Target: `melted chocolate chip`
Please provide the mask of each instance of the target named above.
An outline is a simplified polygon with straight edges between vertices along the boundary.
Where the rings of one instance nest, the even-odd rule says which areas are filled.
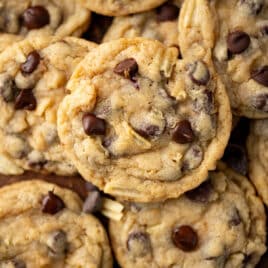
[[[228,50],[233,54],[239,54],[246,50],[249,47],[250,43],[250,38],[248,34],[242,31],[236,31],[228,34],[227,41]]]
[[[189,71],[189,75],[191,79],[195,84],[200,85],[205,85],[209,82],[210,78],[210,74],[206,64],[202,61],[196,61],[195,63],[191,65]]]
[[[247,156],[246,151],[242,146],[235,144],[229,144],[226,148],[224,153],[223,160],[229,167],[233,169],[237,172],[243,175],[246,175],[248,171],[248,160]]]
[[[268,25],[266,25],[262,27],[261,31],[263,35],[268,35]]]
[[[36,51],[32,51],[27,57],[26,61],[25,62],[21,64],[20,69],[23,74],[26,75],[30,74],[35,71],[35,70],[38,66],[40,62],[40,56],[38,52]]]
[[[0,86],[0,90],[1,96],[2,96],[4,101],[8,103],[11,102],[13,102],[19,93],[20,91],[17,87],[14,81],[10,76],[6,76],[1,82]]]
[[[202,148],[198,145],[195,144],[189,148],[186,152],[183,159],[182,166],[182,170],[183,172],[197,168],[201,163],[203,159],[203,155],[204,155]]]
[[[264,5],[264,0],[241,0],[242,4],[246,4],[249,8],[252,14],[254,15],[258,15],[261,11]]]
[[[14,109],[19,110],[25,109],[23,110],[35,110],[37,105],[37,103],[34,95],[31,89],[24,89],[20,91],[20,92],[15,99]]]
[[[211,194],[213,190],[213,187],[210,180],[208,179],[196,188],[185,193],[186,197],[195,202],[206,203],[208,202]]]
[[[135,256],[140,257],[144,256],[150,252],[151,248],[151,244],[150,239],[147,233],[141,232],[134,232],[130,234],[127,241],[127,248],[130,253]]]
[[[51,191],[50,192],[49,190],[48,195],[45,196],[42,201],[42,212],[54,215],[55,214],[65,208],[65,205],[62,199]]]
[[[85,113],[82,118],[82,125],[83,123],[84,132],[88,135],[104,135],[106,131],[106,124],[105,120],[102,119],[97,117],[93,114],[89,113]]]
[[[146,128],[135,130],[137,133],[145,138],[153,137],[159,135],[160,130],[158,126],[152,125],[148,126],[144,127]]]
[[[229,225],[232,226],[238,226],[241,222],[241,216],[240,218],[239,211],[238,212],[237,208],[235,208],[231,218],[229,221]]]
[[[49,249],[50,253],[53,257],[59,257],[63,255],[67,250],[68,247],[67,236],[65,232],[61,230],[60,230],[52,233],[49,237],[47,241],[47,245]]]
[[[185,144],[190,143],[194,141],[195,136],[190,123],[188,120],[184,120],[177,123],[172,135],[172,139],[176,142],[181,144]]]
[[[101,210],[102,206],[102,202],[101,193],[98,191],[93,191],[89,193],[88,196],[85,201],[83,205],[83,212],[88,213],[95,213]]]
[[[175,246],[180,249],[187,252],[195,250],[197,247],[198,241],[198,237],[196,232],[189,226],[185,225],[183,226],[177,227],[173,230],[172,235],[172,240]]]
[[[95,191],[99,191],[98,190],[97,186],[96,186],[90,182],[86,181],[85,184],[85,188],[87,192]]]
[[[159,22],[170,21],[177,19],[179,14],[180,9],[175,5],[168,3],[165,4],[161,6],[157,9],[157,19]]]
[[[262,95],[258,95],[253,101],[253,104],[252,104],[254,108],[260,111],[266,112],[267,114],[268,110],[268,94],[260,94]]]
[[[47,9],[42,6],[34,6],[27,9],[26,9],[22,15],[22,22],[25,27],[30,30],[34,29],[38,29],[41,28],[50,23],[50,17],[48,12]]]
[[[12,259],[12,264],[13,264],[15,268],[26,268],[26,265],[24,261],[20,259],[14,259],[13,261]]]
[[[266,65],[256,70],[252,71],[251,76],[252,80],[253,79],[260,84],[265,86],[268,87],[268,65]]]
[[[137,74],[138,70],[138,65],[135,59],[133,58],[128,58],[117,64],[114,69],[114,73],[115,73],[124,77],[128,79],[129,79],[133,80],[134,76]]]

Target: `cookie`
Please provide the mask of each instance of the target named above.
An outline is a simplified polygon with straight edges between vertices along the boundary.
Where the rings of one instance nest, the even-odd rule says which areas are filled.
[[[164,4],[155,10],[149,11],[143,13],[126,16],[119,17],[115,17],[112,24],[106,33],[103,40],[105,42],[125,37],[125,38],[142,37],[153,39],[163,42],[166,46],[178,46],[178,17],[181,4],[182,1],[176,0],[178,1],[170,1]]]
[[[268,118],[268,13],[268,0],[233,0],[219,1],[192,0],[186,2],[182,9],[180,18],[179,31],[180,46],[182,54],[201,53],[208,49],[213,49],[213,56],[217,71],[220,73],[228,91],[232,108],[234,114],[251,118]],[[206,42],[199,42],[199,36],[201,32],[205,35]]]
[[[266,231],[265,226],[265,211],[262,203],[255,193],[254,189],[247,179],[230,170],[223,169],[210,173],[207,181],[177,199],[171,199],[162,203],[124,203],[124,215],[120,222],[110,221],[109,230],[112,246],[118,261],[122,268],[143,267],[141,268],[152,267],[218,268],[255,267],[265,250]]]
[[[230,133],[231,125],[231,117],[228,99],[224,87],[214,71],[209,58],[190,60],[177,60],[178,50],[174,47],[168,48],[159,42],[142,38],[121,39],[101,44],[98,48],[88,54],[84,60],[77,66],[67,86],[72,93],[65,97],[58,111],[58,131],[60,139],[68,155],[83,177],[99,187],[104,192],[130,200],[145,202],[165,199],[178,196],[189,189],[194,188],[206,179],[208,171],[214,168],[216,162],[222,155]]]
[[[19,0],[21,1],[13,0],[2,0],[0,4],[0,32],[26,36],[25,35],[37,36],[35,34],[40,34],[55,35],[61,37],[73,35],[74,36],[80,36],[88,27],[90,19],[90,11],[79,4],[78,1],[72,0]]]
[[[0,34],[0,53],[2,52],[8,47],[16,42],[20,41],[24,38],[23,37],[15,35],[9,34]]]
[[[249,175],[251,180],[254,184],[259,194],[262,198],[265,204],[268,205],[268,120],[265,119],[258,120],[252,121],[251,126],[250,133],[247,141],[247,145],[249,161]]]
[[[54,173],[62,175],[69,175],[74,174],[76,170],[64,154],[58,138],[56,123],[58,106],[66,93],[65,86],[75,67],[85,55],[90,50],[97,45],[71,36],[60,40],[45,36],[32,39],[26,39],[5,50],[0,56],[0,112],[1,116],[0,121],[0,173],[7,174],[21,174],[25,170],[31,170]]]
[[[95,1],[89,0],[78,0],[81,4],[82,5],[95,12],[103,15],[114,16],[119,16],[131,14],[146,11],[154,8],[160,5],[167,0],[134,0],[136,1],[122,0],[117,1],[111,0],[93,0]]]
[[[105,268],[112,267],[112,258],[108,240],[104,229],[100,223],[94,216],[82,213],[82,202],[77,194],[69,190],[61,188],[53,184],[35,180],[35,181],[22,182],[0,188],[0,235],[1,241],[0,254],[0,267],[97,267]]]

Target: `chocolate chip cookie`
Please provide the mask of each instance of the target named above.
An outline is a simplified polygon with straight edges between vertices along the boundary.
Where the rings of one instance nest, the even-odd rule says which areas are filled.
[[[110,16],[119,16],[131,14],[146,11],[156,7],[160,5],[167,0],[93,0],[95,1],[89,0],[78,0],[80,3],[89,9],[97,13]]]
[[[78,1],[72,0],[19,0],[21,1],[13,0],[1,0],[0,5],[0,32],[21,35],[29,35],[36,36],[36,34],[53,34],[62,37],[71,35],[76,36],[80,36],[83,31],[87,29],[90,19],[90,11],[79,4]]]
[[[77,194],[69,190],[61,188],[53,184],[35,180],[36,181],[20,182],[0,189],[0,237],[1,241],[0,252],[0,267],[83,267],[106,268],[112,267],[112,258],[108,240],[105,232],[101,224],[94,216],[87,214],[81,213],[82,202]]]
[[[16,42],[20,41],[24,38],[22,37],[17,35],[9,34],[1,34],[0,32],[0,53],[6,49],[8,47]]]
[[[178,50],[174,47],[168,48],[159,42],[142,38],[120,39],[102,44],[87,55],[85,59],[78,65],[66,87],[72,92],[61,103],[58,113],[58,130],[60,139],[72,161],[84,178],[92,182],[105,192],[129,200],[145,202],[176,197],[188,190],[194,188],[206,179],[208,171],[214,168],[216,162],[222,155],[230,133],[231,125],[231,117],[228,99],[224,87],[214,71],[208,56],[202,58],[177,60]]]
[[[252,121],[251,125],[250,134],[248,138],[247,145],[249,160],[249,175],[256,188],[266,205],[268,205],[268,119],[258,120]]]
[[[114,252],[122,268],[142,267],[143,268],[160,267],[213,268],[255,267],[265,250],[266,233],[265,228],[265,211],[262,203],[256,195],[252,186],[246,178],[224,168],[214,172],[210,172],[208,179],[198,187],[186,193],[178,199],[171,199],[162,203],[126,203],[123,218],[119,221],[110,221],[109,231]]]
[[[228,91],[233,111],[236,115],[245,116],[251,118],[268,118],[268,0],[229,0],[224,1],[216,0],[212,1],[198,0],[191,0],[184,4],[181,16],[179,31],[180,46],[183,54],[200,53],[205,50],[213,48],[213,56],[217,71],[220,73]],[[200,42],[199,37],[202,32],[205,36],[205,42]]]
[[[1,116],[0,121],[0,173],[7,174],[19,174],[26,170],[32,170],[67,175],[74,174],[76,170],[64,154],[58,138],[56,123],[58,106],[65,95],[65,86],[75,67],[86,53],[90,50],[95,47],[95,44],[72,37],[68,37],[61,40],[43,36],[32,39],[26,39],[5,50],[0,56],[0,112]]]
[[[139,37],[143,37],[158,40],[162,42],[168,46],[178,46],[178,17],[182,1],[176,0],[165,3],[161,6],[154,10],[145,12],[143,13],[126,16],[118,17],[114,19],[112,24],[106,33],[103,40],[104,42],[113,40],[118,39],[124,37],[128,38]]]

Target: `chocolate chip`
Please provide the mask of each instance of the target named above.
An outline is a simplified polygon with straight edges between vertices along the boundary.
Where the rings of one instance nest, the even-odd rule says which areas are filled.
[[[21,109],[30,110],[35,110],[37,105],[37,103],[34,95],[31,89],[24,89],[20,91],[20,92],[15,99],[15,101],[14,108],[17,110],[23,110]]]
[[[262,27],[261,31],[263,35],[268,35],[268,25],[266,25]]]
[[[260,13],[264,5],[264,0],[241,0],[242,4],[246,4],[249,8],[252,14],[257,15]]]
[[[40,56],[38,52],[36,51],[32,51],[30,54],[29,53],[25,62],[21,64],[20,69],[23,75],[31,74],[36,69],[40,62]]]
[[[95,213],[101,210],[102,206],[102,200],[101,195],[99,191],[93,191],[89,193],[83,205],[83,212],[88,213]]]
[[[19,93],[20,90],[17,87],[14,80],[13,80],[11,76],[7,75],[2,75],[0,81],[0,88],[1,96],[2,96],[4,101],[8,103],[14,101],[16,97]]]
[[[189,148],[185,154],[183,159],[182,166],[182,170],[183,172],[197,168],[201,163],[203,159],[203,151],[201,147],[199,145],[195,144]]]
[[[161,134],[160,131],[159,127],[154,125],[149,125],[151,126],[146,126],[142,129],[135,129],[135,130],[137,133],[145,138],[147,138],[160,135]]]
[[[179,14],[180,9],[175,5],[168,3],[165,4],[161,6],[157,9],[157,21],[162,22],[167,21],[171,21],[177,19]]]
[[[233,54],[239,54],[246,50],[249,47],[250,43],[250,38],[248,34],[242,31],[234,31],[236,32],[229,33],[229,34],[227,38],[227,46],[229,51]]]
[[[85,183],[85,187],[87,192],[96,191],[98,190],[97,186],[96,186],[90,182],[86,181]]]
[[[242,146],[235,144],[228,144],[228,145],[225,150],[224,155],[222,160],[231,168],[235,170],[237,172],[243,175],[246,175],[248,171],[248,160],[247,156],[246,151]]]
[[[88,135],[104,135],[106,131],[106,124],[105,120],[102,119],[95,116],[94,114],[90,113],[85,113],[82,118],[82,125],[83,123],[84,132]]]
[[[268,110],[268,94],[263,94],[259,95],[254,99],[252,104],[254,108],[260,111],[266,112],[267,114]]]
[[[189,226],[185,225],[183,226],[177,227],[173,230],[172,235],[172,240],[175,246],[184,251],[186,251],[186,252],[195,250],[197,247],[198,241],[198,237],[196,232]]]
[[[117,64],[114,69],[114,73],[115,73],[124,77],[132,80],[135,75],[137,74],[138,70],[138,65],[135,59],[133,58],[130,58],[126,59]]]
[[[172,135],[172,139],[176,142],[181,144],[185,144],[190,143],[194,141],[195,136],[190,123],[188,120],[184,120],[177,123]]]
[[[196,188],[185,193],[186,197],[190,199],[191,201],[203,203],[207,203],[209,200],[211,194],[213,190],[213,187],[210,180],[208,179]]]
[[[253,79],[260,84],[265,86],[268,87],[268,65],[266,65],[256,70],[252,71],[251,76],[252,80]]]
[[[229,220],[229,224],[231,227],[234,226],[238,226],[241,222],[241,218],[239,214],[239,210],[238,212],[237,208],[235,208],[232,215],[231,219]]]
[[[42,212],[54,215],[55,214],[65,208],[65,205],[63,201],[59,196],[55,194],[51,191],[50,192],[49,190],[48,195],[45,196],[42,201]]]
[[[34,6],[25,10],[23,14],[22,15],[22,22],[25,27],[30,30],[33,29],[37,29],[41,28],[46,25],[50,23],[50,17],[48,12],[47,9],[42,6]]]
[[[128,252],[129,250],[131,254],[137,257],[142,257],[148,254],[151,250],[151,244],[150,239],[148,234],[143,232],[134,232],[130,234],[127,241],[127,246]]]
[[[47,241],[47,245],[49,249],[50,253],[53,257],[59,257],[66,253],[68,247],[67,236],[65,232],[61,230],[57,231],[56,231],[51,234],[50,235]]]
[[[20,259],[14,259],[13,261],[12,259],[12,264],[13,264],[15,268],[26,268],[26,265],[24,261]]]
[[[196,61],[196,62],[190,65],[189,71],[189,75],[192,81],[198,85],[205,85],[209,82],[210,78],[210,74],[206,64],[202,61]]]

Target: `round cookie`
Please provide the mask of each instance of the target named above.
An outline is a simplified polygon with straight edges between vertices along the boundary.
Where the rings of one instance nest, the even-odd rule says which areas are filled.
[[[143,13],[126,16],[119,17],[115,17],[112,24],[104,36],[103,41],[105,42],[117,39],[124,37],[126,38],[143,37],[157,40],[162,42],[168,46],[178,46],[178,17],[181,4],[182,1],[176,0],[178,1],[170,1],[164,4],[155,10],[149,11]]]
[[[249,161],[249,176],[263,200],[266,205],[268,205],[268,120],[265,119],[258,120],[252,121],[251,126],[250,133],[247,141],[247,145]]]
[[[229,104],[225,89],[215,73],[208,57],[192,60],[177,60],[178,50],[174,47],[168,48],[159,42],[142,38],[121,39],[101,44],[98,48],[88,54],[84,60],[77,66],[67,86],[72,93],[64,98],[58,111],[58,130],[60,139],[73,163],[85,179],[90,181],[105,192],[129,200],[145,202],[176,197],[188,190],[194,188],[206,179],[208,170],[215,168],[215,163],[222,155],[230,133],[231,125],[231,117]]]
[[[17,35],[7,34],[0,34],[0,53],[2,52],[11,45],[17,42],[22,40],[24,38],[22,37]]]
[[[207,181],[179,198],[167,200],[163,203],[125,203],[124,215],[121,221],[110,221],[109,230],[112,246],[116,257],[122,268],[173,267],[198,268],[243,268],[255,267],[265,250],[266,231],[265,226],[265,211],[262,203],[256,195],[252,186],[246,178],[230,170],[223,169],[219,171],[211,172]]]
[[[47,37],[43,36],[32,39],[26,39],[5,50],[0,56],[0,112],[1,116],[0,121],[0,173],[7,174],[21,174],[25,170],[33,170],[45,172],[50,172],[62,175],[69,175],[74,174],[76,170],[64,154],[58,138],[56,123],[58,106],[65,95],[65,86],[75,67],[85,55],[90,50],[97,45],[74,37],[69,37],[59,40],[52,37]]]
[[[95,1],[89,0],[78,0],[81,4],[88,8],[88,9],[100,14],[111,16],[119,16],[131,14],[146,11],[154,8],[160,5],[166,1],[167,0],[114,0],[93,0]]]
[[[69,190],[61,188],[53,184],[35,180],[36,181],[20,182],[0,189],[0,236],[1,240],[0,253],[0,267],[82,267],[107,268],[112,267],[112,258],[108,240],[104,229],[98,220],[92,215],[81,213],[82,206],[82,202],[77,194]]]
[[[218,0],[213,1],[197,0],[189,0],[182,8],[179,25],[179,44],[183,55],[192,54],[193,50],[197,53],[204,50],[213,48],[213,56],[215,65],[225,84],[229,95],[231,104],[234,114],[251,118],[268,118],[268,0],[228,0],[224,1]],[[201,31],[205,36],[206,42],[199,42],[199,34]]]
[[[13,0],[2,0],[0,4],[0,32],[26,36],[25,35],[37,36],[35,34],[40,34],[55,35],[59,37],[63,37],[72,35],[75,36],[80,36],[88,27],[90,19],[90,11],[78,3],[78,1],[72,0],[19,0],[21,1]]]

